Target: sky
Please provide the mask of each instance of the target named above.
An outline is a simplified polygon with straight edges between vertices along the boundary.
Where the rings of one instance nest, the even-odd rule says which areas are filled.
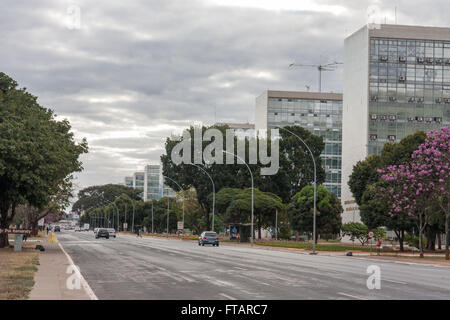
[[[88,186],[110,183],[124,183],[124,177],[143,170],[146,164],[158,164],[167,136],[180,133],[192,123],[210,125],[216,122],[254,122],[255,98],[265,90],[291,90],[306,91],[306,85],[313,91],[318,91],[318,71],[314,68],[289,68],[290,63],[316,64],[343,60],[343,40],[369,22],[415,25],[450,27],[450,3],[446,0],[371,1],[285,0],[158,0],[127,1],[2,0],[0,4],[0,59],[0,71],[6,73],[38,98],[41,105],[54,110],[59,119],[68,118],[77,142],[85,136],[89,145],[89,153],[81,157],[84,171],[75,175],[75,192]],[[323,72],[322,91],[341,92],[343,71],[340,66],[334,72]]]

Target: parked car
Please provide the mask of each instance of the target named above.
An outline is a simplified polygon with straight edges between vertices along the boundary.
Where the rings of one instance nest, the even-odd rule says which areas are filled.
[[[54,232],[60,232],[60,226],[55,226],[53,229]]]
[[[76,227],[75,227],[74,231],[76,232],[79,231],[77,232],[83,231],[80,229],[82,228],[78,226]]]
[[[109,231],[105,228],[100,228],[96,234],[95,237],[97,239],[103,237],[107,239],[109,239],[110,235],[109,236]]]
[[[198,245],[204,246],[206,244],[211,244],[214,246],[219,246],[219,239],[217,233],[212,231],[204,231],[200,236],[198,241]]]
[[[115,229],[111,228],[108,228],[109,236],[112,237],[116,238]]]

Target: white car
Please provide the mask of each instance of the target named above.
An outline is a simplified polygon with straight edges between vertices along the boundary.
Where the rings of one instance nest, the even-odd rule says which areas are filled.
[[[115,229],[111,228],[107,228],[108,232],[109,232],[109,236],[112,237],[116,238]]]

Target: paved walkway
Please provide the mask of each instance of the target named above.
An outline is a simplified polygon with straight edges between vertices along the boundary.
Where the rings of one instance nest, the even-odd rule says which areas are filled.
[[[87,285],[84,280],[77,277],[73,271],[75,268],[69,268],[72,264],[58,243],[49,243],[45,240],[43,244],[46,250],[40,253],[38,270],[34,278],[35,284],[29,296],[29,300],[88,300],[96,298],[94,294],[85,288]],[[74,289],[69,289],[67,283],[70,277],[69,285]],[[68,269],[73,273],[67,273]]]

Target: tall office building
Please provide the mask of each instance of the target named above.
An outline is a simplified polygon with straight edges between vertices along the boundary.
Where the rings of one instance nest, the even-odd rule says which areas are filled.
[[[326,172],[326,179],[324,186],[339,197],[341,196],[341,158],[342,118],[342,94],[334,93],[300,92],[286,91],[266,91],[256,98],[255,129],[270,129],[278,127],[297,125],[302,127],[314,134],[323,137],[325,144],[325,148],[321,156],[323,166]]]
[[[164,184],[162,173],[162,167],[159,165],[146,165],[144,172],[135,172],[132,177],[125,177],[125,186],[131,187],[140,191],[140,194],[139,194],[143,201],[150,201],[154,199],[158,200],[162,197],[175,197],[176,193],[173,189]]]
[[[420,130],[427,131],[450,125],[450,28],[423,27],[394,25],[379,25],[372,28],[364,27],[345,39],[343,120],[342,185],[343,222],[360,221],[359,211],[347,184],[354,165],[359,161],[365,159],[367,155],[380,153],[385,142],[397,142],[406,136]]]
[[[145,197],[144,201],[149,201],[154,199],[158,200],[160,197],[160,188],[161,174],[160,165],[147,165],[145,168]]]
[[[145,172],[135,172],[133,176],[133,188],[140,191],[139,196],[145,201],[145,177]]]
[[[133,187],[133,179],[134,181],[133,177],[125,177],[125,186],[129,187]]]

